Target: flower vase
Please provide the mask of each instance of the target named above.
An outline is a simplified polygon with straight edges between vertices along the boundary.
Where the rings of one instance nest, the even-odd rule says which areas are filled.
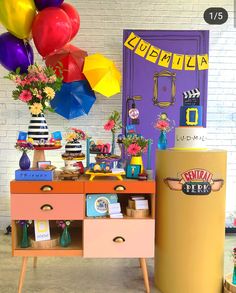
[[[24,225],[23,223],[22,232],[22,239],[20,247],[21,245],[21,248],[25,248],[29,247],[28,231],[28,228],[26,222]]]
[[[165,131],[161,131],[160,134],[159,138],[158,139],[158,149],[163,150],[167,149],[167,140],[166,133]]]
[[[41,113],[37,115],[30,115],[32,116],[29,124],[28,131],[28,138],[32,138],[35,142],[43,142],[40,144],[45,144],[49,137],[49,133],[47,123],[45,118],[44,113]]]
[[[114,155],[115,153],[115,132],[112,132],[112,147],[111,154]]]
[[[71,239],[67,225],[63,230],[62,234],[60,238],[60,245],[63,247],[68,247],[71,242]]]
[[[235,262],[234,267],[232,279],[232,284],[235,285],[236,285],[236,264]]]
[[[141,170],[140,173],[143,173],[144,171],[144,167],[143,163],[142,156],[132,156],[130,162],[130,164],[136,165],[140,165],[141,166]]]
[[[24,151],[22,154],[22,155],[19,161],[19,166],[21,170],[26,170],[30,168],[30,160],[26,152]]]

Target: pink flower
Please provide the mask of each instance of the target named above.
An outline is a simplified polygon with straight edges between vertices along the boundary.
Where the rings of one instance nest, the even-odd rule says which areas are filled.
[[[167,130],[165,129],[169,128],[169,122],[164,120],[159,120],[156,125],[156,129],[157,128],[161,130]]]
[[[127,153],[130,155],[137,155],[137,152],[138,154],[141,150],[141,147],[137,144],[136,143],[132,143],[127,149]]]
[[[23,90],[19,96],[19,99],[22,101],[27,103],[28,102],[31,100],[32,100],[32,96],[31,92],[27,90]]]
[[[115,125],[115,121],[113,120],[108,120],[108,122],[104,125],[104,129],[107,131],[111,131],[114,127]]]

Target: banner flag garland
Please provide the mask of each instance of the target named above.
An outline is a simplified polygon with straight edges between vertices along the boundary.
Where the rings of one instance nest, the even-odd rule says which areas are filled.
[[[157,62],[158,65],[167,68],[171,65],[171,69],[180,70],[192,71],[197,69],[200,70],[207,70],[209,67],[208,54],[187,55],[170,52],[164,50],[160,48],[154,46],[142,39],[138,36],[131,32],[124,44],[124,46],[131,50],[136,54],[144,58],[150,62],[155,63]]]

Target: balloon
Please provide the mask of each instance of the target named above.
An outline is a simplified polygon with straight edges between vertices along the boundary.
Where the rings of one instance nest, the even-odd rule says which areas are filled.
[[[65,44],[69,42],[71,35],[71,24],[69,18],[65,12],[61,9],[57,7],[49,7],[39,12],[35,19],[33,23],[32,30],[32,34],[35,45],[40,55],[44,57],[48,55],[56,50],[61,49]]]
[[[79,14],[75,8],[70,4],[66,3],[63,3],[60,8],[64,10],[68,16],[70,20],[72,28],[72,34],[70,40],[72,40],[79,30],[80,26],[80,18]]]
[[[0,21],[7,30],[12,34],[21,39],[24,39],[29,37],[31,31],[32,23],[34,19],[36,12],[36,8],[33,0],[11,0],[3,1],[5,0],[0,0]]]
[[[20,39],[19,39],[7,32],[0,35],[0,64],[7,69],[11,71],[15,71],[19,66],[21,68],[20,73],[24,73],[27,72],[27,69],[30,64],[33,64],[34,60],[33,50],[29,43],[24,43],[24,41]]]
[[[41,10],[48,7],[58,7],[62,4],[64,0],[34,0],[36,6],[38,10]]]

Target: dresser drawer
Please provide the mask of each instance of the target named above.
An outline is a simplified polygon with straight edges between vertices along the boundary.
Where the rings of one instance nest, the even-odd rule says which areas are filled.
[[[98,181],[93,181],[85,182],[85,193],[155,193],[155,182],[153,181],[139,181],[135,180],[125,181],[127,180],[121,181],[117,180],[107,181],[102,181],[96,180]]]
[[[16,194],[17,193],[22,193],[26,194],[28,193],[32,194],[37,193],[43,194],[42,193],[48,194],[55,193],[55,194],[62,193],[67,193],[65,194],[72,193],[84,193],[84,186],[83,182],[79,181],[39,181],[35,182],[23,181],[12,181],[10,186],[11,192],[12,193]]]
[[[109,257],[120,258],[126,257],[130,258],[135,257],[139,258],[154,257],[154,230],[155,220],[147,219],[143,220],[139,219],[131,220],[133,219],[86,219],[84,222],[84,257],[88,257],[105,258]]]
[[[22,194],[11,194],[11,216],[13,220],[63,220],[69,219],[70,220],[79,220],[84,218],[85,208],[84,206],[85,202],[84,195],[80,194]]]

